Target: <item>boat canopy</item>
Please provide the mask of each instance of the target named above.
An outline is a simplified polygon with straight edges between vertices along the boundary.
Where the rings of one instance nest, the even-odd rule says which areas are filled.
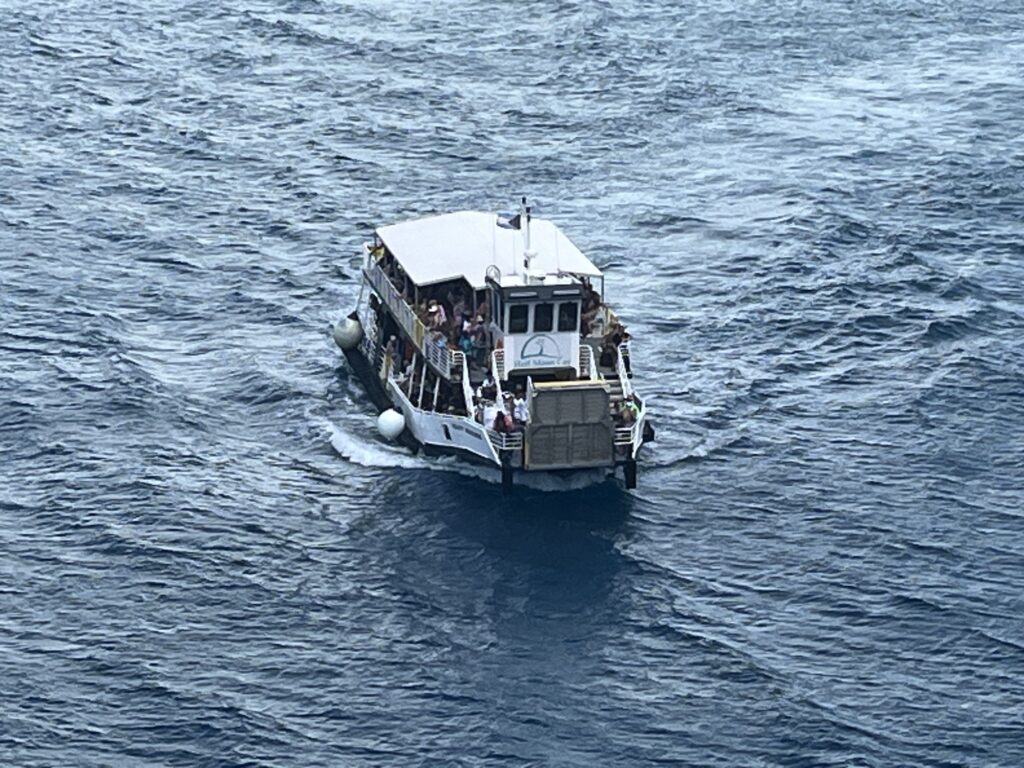
[[[460,211],[379,227],[376,233],[415,284],[424,286],[464,277],[475,290],[486,288],[486,271],[492,265],[499,267],[503,277],[524,273],[524,234],[522,230],[498,226],[498,216],[494,212]],[[546,219],[530,218],[530,247],[535,254],[530,265],[531,273],[557,274],[562,273],[599,277],[603,274],[554,223]]]

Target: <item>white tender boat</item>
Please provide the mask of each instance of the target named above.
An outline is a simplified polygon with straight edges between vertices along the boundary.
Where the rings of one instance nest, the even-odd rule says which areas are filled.
[[[634,389],[628,332],[604,300],[604,275],[553,222],[532,217],[525,198],[517,216],[465,210],[381,227],[364,247],[363,287],[356,310],[336,324],[333,336],[379,411],[378,428],[385,437],[431,453],[454,454],[500,468],[506,494],[519,472],[559,472],[622,467],[626,488],[635,488],[638,451],[653,437],[645,402]]]

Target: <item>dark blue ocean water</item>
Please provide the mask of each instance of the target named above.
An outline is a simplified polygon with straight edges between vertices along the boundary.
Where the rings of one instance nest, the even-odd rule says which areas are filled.
[[[362,766],[367,765],[1022,766],[1024,755],[1024,6],[1019,2],[559,2],[116,2],[4,3],[0,39],[0,758],[2,766]],[[359,243],[376,224],[447,209],[506,207],[525,192],[607,270],[610,297],[635,333],[637,384],[652,400],[660,438],[640,467],[640,489],[543,483],[504,501],[492,477],[382,445],[363,397],[330,339],[329,324],[356,303]]]

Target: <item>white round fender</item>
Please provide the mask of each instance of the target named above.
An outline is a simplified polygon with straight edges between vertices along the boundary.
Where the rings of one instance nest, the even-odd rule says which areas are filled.
[[[354,349],[361,341],[363,337],[363,328],[359,320],[351,317],[345,317],[338,321],[333,328],[333,337],[336,343],[342,350],[347,351]]]
[[[393,409],[387,409],[380,414],[377,419],[377,430],[384,438],[390,441],[396,440],[401,434],[405,427],[405,417],[399,412]]]

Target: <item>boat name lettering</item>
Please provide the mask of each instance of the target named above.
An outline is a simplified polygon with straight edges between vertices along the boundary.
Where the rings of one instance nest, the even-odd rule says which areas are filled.
[[[557,340],[550,335],[541,333],[530,336],[519,350],[518,361],[529,366],[557,365],[568,364],[568,357],[563,353]]]

